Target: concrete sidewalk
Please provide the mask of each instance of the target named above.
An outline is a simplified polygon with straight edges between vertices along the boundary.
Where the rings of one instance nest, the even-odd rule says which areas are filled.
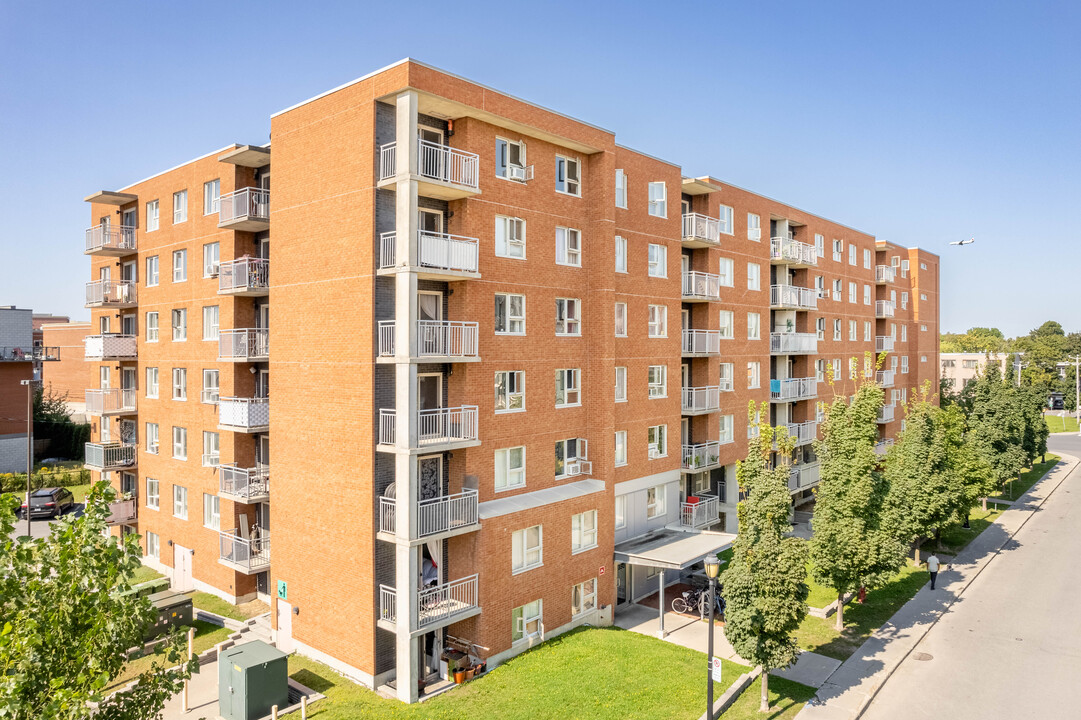
[[[1080,461],[1075,457],[1062,454],[1062,460],[1012,506],[1005,509],[996,522],[975,538],[939,576],[936,591],[931,591],[928,583],[864,643],[855,654],[838,667],[820,687],[816,697],[803,708],[797,717],[801,720],[853,720],[862,714],[879,689],[943,614],[1049,496],[1074,470]]]

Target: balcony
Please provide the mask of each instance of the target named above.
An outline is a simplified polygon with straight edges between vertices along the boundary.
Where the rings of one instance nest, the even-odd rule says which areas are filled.
[[[783,264],[798,267],[813,267],[817,265],[817,253],[815,247],[788,237],[772,237],[770,247],[771,264]]]
[[[682,334],[682,357],[700,357],[719,356],[720,342],[720,330],[683,329]]]
[[[260,188],[248,187],[220,196],[218,228],[253,232],[269,229],[269,213],[270,191]]]
[[[258,465],[253,468],[243,468],[233,465],[220,465],[218,469],[219,475],[219,494],[235,502],[250,504],[269,501],[269,465]]]
[[[773,332],[770,336],[770,352],[774,355],[801,354],[815,354],[817,350],[817,335],[813,333],[779,332]]]
[[[93,255],[118,257],[137,253],[136,230],[134,226],[114,226],[110,224],[103,224],[86,229],[86,248],[84,254]]]
[[[269,431],[269,398],[220,397],[218,402],[219,418],[219,429],[248,433]]]
[[[770,383],[771,397],[771,402],[793,402],[817,398],[817,386],[818,382],[816,377],[803,378],[771,379]]]
[[[808,421],[801,423],[789,423],[782,426],[786,428],[788,435],[794,442],[794,448],[811,443],[816,439],[818,423],[817,421]]]
[[[681,407],[683,415],[697,415],[720,411],[720,386],[707,386],[705,387],[682,387],[681,392]]]
[[[101,280],[86,283],[86,301],[85,306],[89,308],[107,307],[124,308],[129,308],[137,305],[136,282],[127,280]]]
[[[817,289],[804,288],[790,285],[773,285],[770,289],[770,304],[772,309],[816,310],[819,296]]]
[[[891,370],[880,370],[876,372],[876,382],[880,387],[885,388],[893,387],[895,380],[895,371]]]
[[[423,500],[417,502],[417,526],[415,532],[409,533],[411,541],[437,536],[447,537],[479,529],[478,494],[477,490],[467,490],[456,494]],[[379,532],[391,538],[397,534],[396,514],[396,499],[392,497],[380,497],[379,514]]]
[[[60,347],[33,346],[24,348],[18,347],[0,347],[0,362],[25,362],[58,361],[60,353]]]
[[[441,233],[418,231],[418,264],[416,270],[419,278],[443,281],[453,281],[479,278],[479,240],[475,238]],[[396,270],[396,232],[387,232],[380,235],[379,248],[379,270],[381,274],[393,274]]]
[[[414,360],[435,363],[470,362],[479,361],[479,325],[475,322],[443,321],[420,320],[416,322],[418,351]],[[396,321],[390,321],[379,321],[378,330],[378,361],[387,362],[394,358],[396,346]]]
[[[265,328],[249,328],[244,329],[220,330],[219,335],[219,345],[218,358],[222,361],[242,362],[251,361],[269,361],[269,330]]]
[[[249,538],[241,537],[239,529],[228,530],[219,533],[219,563],[245,574],[250,575],[265,571],[270,568],[270,541],[269,532],[257,528],[257,537]]]
[[[874,452],[880,456],[885,455],[889,448],[893,446],[895,441],[892,437],[878,441],[874,446]]]
[[[459,199],[479,194],[479,156],[444,145],[418,139],[417,173],[418,191],[420,195],[447,200]],[[396,153],[396,141],[381,146],[379,152],[379,187],[393,186],[398,172]]]
[[[891,336],[876,336],[875,340],[876,348],[876,353],[887,352],[892,352],[894,349],[895,339]]]
[[[698,529],[712,525],[718,522],[719,499],[715,496],[701,495],[699,496],[688,496],[687,501],[680,504],[680,526]]]
[[[136,466],[137,447],[133,444],[116,442],[104,443],[87,442],[85,446],[85,466],[89,469],[102,472],[120,470],[130,470]]]
[[[895,415],[895,407],[892,403],[888,405],[884,405],[879,412],[877,419],[877,424],[886,424],[894,421]]]
[[[687,213],[682,215],[682,242],[684,247],[692,248],[720,246],[720,224],[718,219],[709,217],[698,213]]]
[[[713,302],[720,301],[720,275],[697,271],[683,271],[682,276],[682,301],[687,302]]]
[[[875,316],[880,319],[887,318],[893,318],[895,315],[895,308],[893,302],[882,300],[878,300],[875,304]]]
[[[893,267],[886,265],[877,265],[875,268],[875,284],[885,284],[894,282],[896,271]]]
[[[818,461],[807,464],[801,464],[793,466],[791,471],[788,485],[790,492],[797,492],[817,485],[820,479],[820,469]]]
[[[712,441],[707,443],[695,444],[682,444],[681,469],[685,471],[696,472],[713,468],[720,466],[719,459],[720,441]]]
[[[136,335],[116,334],[104,334],[100,335],[89,335],[84,338],[84,359],[88,361],[121,361],[137,359],[137,339]]]
[[[107,525],[126,525],[135,523],[137,519],[137,500],[133,498],[116,501],[109,504],[109,515],[106,519]]]
[[[89,389],[85,391],[86,414],[93,416],[109,416],[131,414],[137,413],[136,389],[132,388],[108,388],[104,389]]]
[[[269,260],[264,258],[242,258],[220,263],[218,270],[219,289],[218,294],[227,295],[256,297],[269,295]]]
[[[421,449],[434,451],[473,446],[479,444],[478,428],[478,408],[474,406],[461,406],[461,407],[427,409],[417,411],[417,442],[408,444],[411,449]],[[379,420],[379,449],[390,452],[396,444],[396,409],[381,409]]]
[[[417,596],[417,631],[444,626],[478,614],[480,610],[478,602],[478,575],[474,574],[465,578],[421,590]],[[378,623],[386,629],[395,630],[397,622],[396,588],[380,585],[380,603]]]

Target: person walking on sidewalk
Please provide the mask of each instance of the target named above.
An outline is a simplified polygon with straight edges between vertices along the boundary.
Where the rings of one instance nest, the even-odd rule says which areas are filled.
[[[926,562],[930,575],[931,590],[934,590],[938,573],[939,572],[940,562],[936,555],[932,554],[927,558]]]

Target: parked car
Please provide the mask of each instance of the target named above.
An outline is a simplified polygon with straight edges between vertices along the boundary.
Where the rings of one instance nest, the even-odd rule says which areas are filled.
[[[75,503],[72,492],[66,488],[43,488],[32,492],[30,499],[30,517],[59,517],[65,511],[74,507]],[[21,507],[21,516],[26,517],[27,507],[24,501]]]

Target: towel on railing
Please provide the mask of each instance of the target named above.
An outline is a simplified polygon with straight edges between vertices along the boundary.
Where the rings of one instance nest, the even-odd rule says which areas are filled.
[[[779,393],[781,390],[781,381],[778,379],[770,379],[770,389],[772,393]]]

